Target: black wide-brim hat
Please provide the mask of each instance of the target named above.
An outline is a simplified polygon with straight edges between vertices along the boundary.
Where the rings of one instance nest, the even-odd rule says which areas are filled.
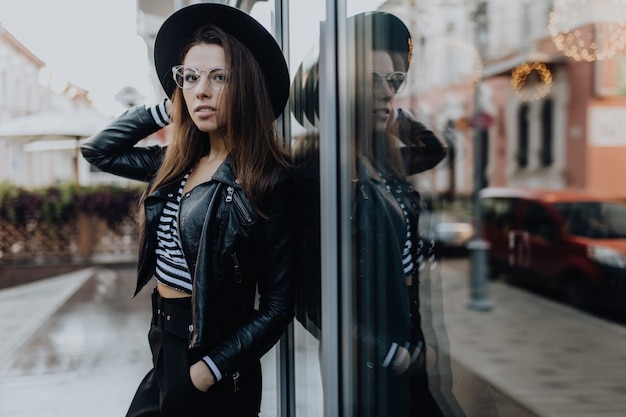
[[[181,64],[180,55],[185,46],[192,42],[195,31],[200,27],[207,24],[213,24],[234,37],[248,48],[258,63],[266,78],[274,114],[277,118],[283,111],[289,96],[289,88],[290,82],[288,68],[282,50],[271,34],[257,21],[245,12],[227,5],[210,3],[198,3],[180,9],[172,14],[164,21],[155,38],[154,53],[155,68],[160,82],[167,96],[171,98],[176,87],[171,70],[173,66]]]
[[[407,71],[413,58],[413,46],[411,34],[403,21],[393,14],[380,11],[373,11],[358,14],[348,18],[348,21],[353,21],[355,26],[355,36],[358,40],[360,35],[360,30],[364,30],[371,31],[372,50],[383,50],[398,53],[401,57],[405,66],[405,71]]]

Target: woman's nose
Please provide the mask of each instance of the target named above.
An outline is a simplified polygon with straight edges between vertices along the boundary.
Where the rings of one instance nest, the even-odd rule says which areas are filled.
[[[374,83],[373,91],[375,99],[380,99],[389,100],[394,97],[394,92],[386,80],[382,80],[378,83]]]
[[[199,82],[197,84],[194,88],[195,92],[198,97],[204,96],[211,97],[213,92],[209,84],[208,75],[206,74],[201,74]]]

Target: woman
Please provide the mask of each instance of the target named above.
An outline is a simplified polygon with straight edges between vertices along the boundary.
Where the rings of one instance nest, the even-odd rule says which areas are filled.
[[[136,106],[125,113],[81,146],[85,159],[105,172],[150,183],[142,199],[141,235],[136,294],[150,282],[155,282],[152,323],[149,334],[154,366],[141,383],[130,406],[127,416],[257,416],[260,410],[261,392],[260,357],[276,343],[293,316],[292,251],[292,210],[288,205],[292,181],[291,166],[275,132],[275,118],[282,113],[288,96],[289,78],[284,57],[271,35],[251,17],[235,8],[217,4],[197,4],[178,10],[164,22],[155,39],[154,55],[157,75],[170,100],[150,108]],[[134,144],[171,122],[172,137],[168,146],[139,147]],[[256,291],[260,298],[255,309]]]

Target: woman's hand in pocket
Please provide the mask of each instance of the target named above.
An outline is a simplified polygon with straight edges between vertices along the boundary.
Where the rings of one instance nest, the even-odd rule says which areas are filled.
[[[206,392],[210,389],[211,386],[215,384],[215,379],[212,373],[209,369],[207,365],[202,361],[198,361],[191,366],[189,372],[191,381],[193,384],[199,391]]]
[[[390,368],[394,371],[394,373],[398,375],[402,374],[408,370],[411,363],[411,356],[409,352],[406,348],[400,346],[397,350]]]

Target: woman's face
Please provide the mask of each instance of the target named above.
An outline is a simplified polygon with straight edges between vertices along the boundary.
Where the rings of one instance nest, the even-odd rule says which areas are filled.
[[[189,49],[183,61],[183,65],[193,67],[200,72],[200,78],[193,88],[183,90],[183,95],[187,109],[193,121],[199,130],[212,134],[219,133],[219,129],[224,125],[226,118],[225,100],[224,99],[225,91],[216,91],[216,86],[212,87],[209,83],[209,77],[213,77],[208,71],[217,67],[226,67],[226,63],[224,50],[221,46],[213,44],[198,44]],[[227,89],[227,82],[224,87]],[[213,84],[219,84],[215,81]]]
[[[380,75],[384,76],[393,72],[394,70],[393,62],[389,53],[385,51],[375,50],[372,55],[373,61],[373,73],[371,77],[373,83],[372,87],[373,99],[372,106],[374,126],[375,130],[381,132],[385,131],[387,124],[393,116],[393,112],[392,101],[395,96],[395,92],[385,80],[380,79]]]

